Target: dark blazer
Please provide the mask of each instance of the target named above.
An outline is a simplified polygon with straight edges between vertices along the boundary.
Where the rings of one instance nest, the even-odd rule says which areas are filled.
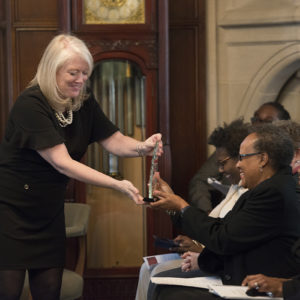
[[[300,275],[296,275],[298,276],[295,276],[289,280],[283,283],[283,296],[284,300],[299,300],[300,298]],[[298,239],[292,248],[292,252],[296,261],[300,264],[300,239]]]
[[[283,294],[284,300],[299,300],[300,298],[300,275],[296,277],[295,277],[292,279],[283,283]]]
[[[296,264],[291,253],[291,247],[300,235],[300,205],[297,199],[295,182],[292,177],[290,168],[286,167],[251,190],[242,195],[231,212],[227,214],[224,219],[208,217],[205,212],[190,206],[176,222],[188,236],[206,245],[198,260],[199,266],[203,271],[221,275],[224,284],[240,284],[246,275],[261,273],[270,276],[287,278],[299,273],[299,264]]]

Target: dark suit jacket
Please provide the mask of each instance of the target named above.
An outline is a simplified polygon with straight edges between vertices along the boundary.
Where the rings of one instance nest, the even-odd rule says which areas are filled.
[[[204,211],[191,207],[185,211],[181,217],[177,219],[177,223],[188,236],[203,243],[206,247],[200,256],[198,262],[200,267],[203,271],[221,275],[224,284],[240,284],[246,275],[261,273],[271,276],[288,278],[299,273],[298,265],[294,262],[291,252],[291,247],[300,235],[300,208],[296,196],[296,186],[291,174],[291,169],[287,167],[279,171],[272,177],[259,184],[258,186],[242,195],[230,213],[224,219],[208,217]]]
[[[299,300],[300,298],[300,275],[296,275],[298,276],[295,276],[290,280],[283,283],[283,296],[285,300]],[[300,262],[300,239],[298,239],[292,248],[292,252],[297,262]]]
[[[283,294],[284,300],[299,300],[300,298],[300,275],[296,277],[295,277],[291,280],[287,281],[283,283]]]

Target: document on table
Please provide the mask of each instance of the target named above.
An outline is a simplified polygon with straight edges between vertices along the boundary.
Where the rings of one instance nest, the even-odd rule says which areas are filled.
[[[152,256],[143,257],[143,261],[144,260],[146,264],[148,269],[153,265],[154,265],[167,261],[172,260],[176,260],[181,258],[181,256],[177,253],[167,253],[169,254],[164,254]]]
[[[206,277],[198,277],[188,278],[168,277],[151,277],[151,281],[156,284],[174,285],[185,286],[200,288],[204,288],[208,289],[210,285],[222,285],[222,282],[219,276],[208,276]]]
[[[245,299],[266,300],[283,300],[283,298],[281,297],[259,296],[249,296],[245,293],[248,289],[248,287],[244,286],[240,286],[220,285],[210,285],[209,288],[210,292],[215,294],[225,299]]]
[[[258,296],[253,297],[246,294],[248,287],[243,286],[223,285],[221,279],[217,276],[208,276],[206,277],[180,278],[176,277],[151,277],[151,281],[156,284],[173,285],[192,287],[199,288],[206,288],[212,293],[221,297],[225,299],[238,299],[242,300],[244,299],[267,300],[283,300],[282,297]]]

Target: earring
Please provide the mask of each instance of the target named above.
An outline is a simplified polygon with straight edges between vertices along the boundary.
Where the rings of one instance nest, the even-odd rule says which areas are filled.
[[[260,167],[259,169],[262,174],[263,171],[263,167]]]

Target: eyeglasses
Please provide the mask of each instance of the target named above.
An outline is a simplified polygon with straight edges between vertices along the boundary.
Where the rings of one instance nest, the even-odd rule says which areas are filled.
[[[231,157],[229,156],[220,161],[217,161],[217,164],[219,168],[223,169],[226,163]]]
[[[248,157],[260,154],[263,152],[254,152],[256,153],[241,154],[239,154],[239,161],[241,161],[246,157]]]

